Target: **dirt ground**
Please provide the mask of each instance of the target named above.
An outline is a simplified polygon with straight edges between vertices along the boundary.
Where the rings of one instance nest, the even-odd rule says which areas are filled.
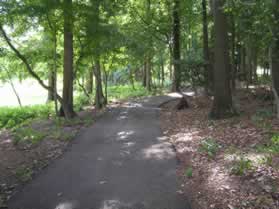
[[[15,136],[14,132],[7,130],[0,130],[0,204],[0,208],[6,208],[6,202],[12,195],[15,192],[23,185],[29,181],[39,172],[55,159],[62,155],[62,154],[71,143],[72,139],[85,127],[93,123],[94,121],[103,111],[97,111],[93,109],[88,109],[79,113],[77,118],[70,122],[64,121],[65,120],[58,121],[53,119],[45,120],[35,120],[31,122],[31,129],[43,135],[43,139],[36,143],[33,143],[28,140],[21,140],[17,143],[15,143]]]
[[[272,116],[272,106],[271,93],[265,89],[261,89],[239,90],[234,97],[234,102],[239,115],[229,119],[213,121],[208,116],[212,102],[212,98],[201,96],[188,97],[190,108],[185,110],[179,111],[175,110],[176,101],[165,104],[161,113],[161,122],[165,135],[169,136],[176,149],[179,162],[178,175],[180,176],[181,184],[180,192],[185,194],[187,197],[191,196],[193,207],[195,209],[279,209],[279,152],[272,152],[262,151],[261,147],[268,147],[271,138],[274,134],[279,133],[279,121]],[[215,149],[211,152],[206,152],[203,148],[203,144],[209,141],[214,141]]]

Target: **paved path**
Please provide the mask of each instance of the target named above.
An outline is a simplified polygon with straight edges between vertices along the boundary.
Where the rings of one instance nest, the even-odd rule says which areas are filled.
[[[162,137],[162,133],[160,129],[159,112],[158,105],[170,98],[164,97],[154,97],[147,99],[141,103],[131,103],[124,107],[111,109],[92,126],[78,136],[75,140],[71,148],[59,159],[52,164],[38,176],[20,192],[12,198],[9,204],[9,209],[190,209],[188,202],[177,193],[178,189],[176,175],[176,156],[166,138]]]

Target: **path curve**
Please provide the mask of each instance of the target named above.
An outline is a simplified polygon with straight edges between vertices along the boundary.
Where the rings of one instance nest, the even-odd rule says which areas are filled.
[[[77,137],[69,150],[59,159],[52,164],[10,200],[9,205],[9,209],[190,209],[189,203],[177,193],[178,185],[176,174],[176,157],[171,145],[165,137],[163,137],[160,129],[159,112],[158,105],[172,98],[165,96],[145,98],[141,103],[132,102],[123,107],[113,108],[106,113],[93,125]]]

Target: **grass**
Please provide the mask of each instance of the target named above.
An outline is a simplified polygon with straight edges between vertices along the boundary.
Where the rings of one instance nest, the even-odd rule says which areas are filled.
[[[53,108],[51,104],[45,104],[45,105],[25,106],[21,108],[19,107],[1,107],[0,110],[0,129],[3,128],[12,128],[20,125],[28,120],[38,118],[48,118],[52,113],[53,115]]]
[[[108,96],[109,101],[117,99],[118,100],[122,100],[130,98],[136,98],[150,95],[154,94],[154,92],[150,92],[148,91],[143,87],[139,84],[135,84],[135,88],[134,88],[130,85],[108,86]]]
[[[40,142],[46,135],[46,134],[39,131],[32,129],[34,128],[28,127],[24,127],[24,126],[19,128],[14,131],[14,140],[15,144],[19,143],[20,141],[24,141],[29,142],[33,144],[36,144]]]

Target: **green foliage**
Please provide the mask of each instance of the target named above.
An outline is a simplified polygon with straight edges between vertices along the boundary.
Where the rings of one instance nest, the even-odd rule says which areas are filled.
[[[21,108],[17,107],[0,107],[0,128],[12,128],[18,126],[19,126],[24,122],[31,119],[38,118],[46,118],[50,117],[51,114],[53,114],[53,109],[52,104],[46,104],[48,105],[44,105],[26,106]]]
[[[214,158],[221,146],[216,142],[217,141],[211,138],[207,138],[209,139],[204,139],[200,144],[199,151],[207,154],[210,158]]]
[[[271,85],[272,82],[271,77],[272,76],[266,75],[261,75],[263,76],[259,76],[257,80],[257,84],[260,85]]]
[[[20,142],[21,141],[29,142],[33,144],[39,143],[46,135],[46,134],[39,131],[32,129],[34,128],[28,127],[23,126],[18,128],[14,131],[14,141],[16,144]]]
[[[88,105],[92,104],[92,98],[89,97],[83,94],[81,94],[76,97],[75,98],[74,103],[74,107],[75,111],[79,111],[83,110],[84,106],[88,106]]]
[[[190,167],[185,170],[185,175],[186,177],[191,178],[193,177],[193,169]]]
[[[270,153],[269,155],[265,156],[260,160],[260,164],[267,165],[268,166],[272,166],[273,162],[273,157]]]
[[[275,154],[279,153],[279,135],[278,133],[274,133],[276,134],[273,134],[271,138],[269,143],[265,145],[262,145],[257,147],[257,151],[260,152]]]
[[[247,158],[246,157],[242,155],[239,159],[236,159],[233,163],[233,165],[231,169],[231,173],[235,175],[239,175],[241,176],[245,174],[245,173],[253,168],[252,163],[252,161]]]
[[[23,182],[26,182],[32,179],[33,172],[32,169],[31,169],[27,167],[22,167],[17,169],[16,168],[15,174],[18,179]]]
[[[73,132],[65,132],[64,129],[60,128],[56,128],[56,129],[51,131],[50,136],[50,137],[55,139],[64,141],[68,141],[72,140],[75,135],[75,133]]]
[[[272,127],[270,121],[267,119],[271,119],[273,116],[273,112],[271,110],[267,109],[261,109],[259,110],[253,115],[251,119],[253,122],[257,127],[262,128],[268,131],[270,131]]]
[[[150,91],[149,93],[145,88],[138,84],[135,84],[135,88],[134,88],[130,85],[112,86],[108,87],[108,92],[109,100],[116,99],[120,99],[120,100],[124,99],[141,97],[150,95]]]

